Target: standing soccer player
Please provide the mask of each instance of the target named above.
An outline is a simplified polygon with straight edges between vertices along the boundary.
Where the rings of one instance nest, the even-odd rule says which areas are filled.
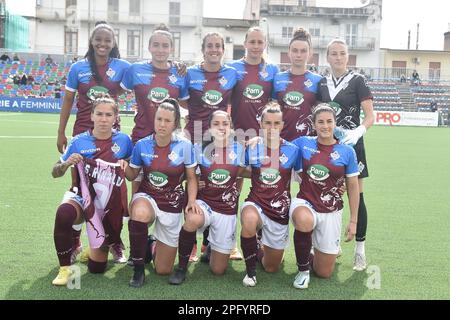
[[[291,201],[290,216],[295,228],[294,237],[294,243],[298,269],[299,271],[293,283],[294,287],[300,289],[308,288],[310,277],[309,272],[311,266],[316,275],[323,278],[331,277],[340,247],[340,241],[343,206],[343,202],[339,190],[345,182],[347,187],[350,207],[350,220],[346,229],[347,241],[352,240],[356,232],[358,201],[358,178],[359,173],[354,150],[349,146],[341,144],[334,138],[334,130],[336,126],[336,112],[326,103],[317,106],[313,112],[313,123],[318,137],[301,137],[292,142],[299,148],[301,178],[300,191],[296,198]],[[310,253],[312,244],[314,248],[314,254],[311,262]]]
[[[127,211],[126,186],[124,174],[117,163],[119,159],[126,159],[131,156],[132,146],[130,138],[125,134],[113,131],[112,127],[118,115],[118,107],[114,100],[106,96],[94,100],[92,104],[91,119],[94,124],[94,128],[74,137],[66,151],[55,165],[51,174],[56,178],[63,176],[69,167],[76,165],[77,185],[65,193],[62,204],[58,207],[55,220],[54,239],[60,266],[58,275],[53,281],[53,285],[66,285],[71,275],[70,265],[72,264],[71,258],[74,247],[71,229],[75,225],[86,221],[90,246],[88,269],[91,273],[103,273],[106,269],[108,253],[108,247],[120,241],[120,234],[122,227],[122,215]]]
[[[312,53],[311,35],[305,30],[299,27],[294,33],[289,45],[289,49],[288,54],[291,61],[291,66],[289,70],[279,73],[275,76],[273,96],[279,103],[282,107],[283,115],[284,127],[281,133],[281,138],[292,141],[301,136],[310,136],[314,134],[311,118],[312,109],[316,102],[316,96],[321,76],[307,70],[307,63]]]
[[[156,273],[162,275],[169,275],[172,271],[178,245],[178,238],[182,223],[182,212],[185,195],[182,185],[183,179],[187,179],[188,202],[185,210],[188,214],[191,210],[197,215],[201,210],[195,202],[198,188],[195,172],[196,163],[193,147],[190,141],[175,133],[175,130],[180,129],[180,114],[179,105],[176,100],[169,98],[159,105],[155,117],[155,133],[141,140],[135,145],[129,167],[123,162],[127,179],[131,181],[135,179],[143,167],[144,178],[137,192],[133,196],[130,206],[131,213],[128,225],[130,238],[131,254],[134,266],[134,273],[129,285],[133,287],[141,287],[145,281],[144,263],[148,234],[148,226],[154,224],[154,234],[157,240],[156,244],[154,262]]]
[[[64,99],[61,111],[58,131],[57,146],[60,153],[63,153],[67,145],[67,138],[65,134],[66,127],[75,98],[77,94],[76,104],[77,108],[76,120],[73,128],[72,137],[94,127],[91,116],[92,103],[98,93],[107,93],[115,100],[123,91],[119,84],[130,65],[127,61],[120,59],[119,49],[114,34],[113,28],[108,24],[101,22],[96,25],[91,34],[89,40],[89,48],[84,59],[73,64],[70,68],[66,85]],[[126,263],[127,259],[123,254],[123,245],[121,241],[111,246],[111,252],[116,263]],[[80,240],[81,226],[75,226],[73,231],[76,248],[74,248],[74,259],[81,250],[81,244]],[[114,127],[119,128],[120,119],[117,115]]]
[[[348,58],[348,48],[346,44],[343,40],[336,39],[330,42],[327,49],[327,59],[331,69],[331,74],[321,80],[317,100],[328,103],[336,110],[337,122],[338,127],[348,130],[346,135],[340,142],[354,146],[356,153],[360,174],[358,179],[359,193],[358,223],[356,237],[356,243],[353,269],[356,271],[362,271],[366,269],[367,265],[365,253],[365,243],[367,227],[367,211],[364,199],[363,191],[363,179],[369,176],[367,165],[363,135],[374,124],[373,103],[373,96],[363,76],[347,69]],[[361,124],[360,117],[362,108],[364,119]]]
[[[217,110],[227,111],[231,95],[238,78],[237,71],[233,68],[223,65],[222,60],[225,48],[223,36],[218,33],[209,33],[203,38],[202,47],[202,52],[204,57],[204,61],[197,65],[188,68],[188,79],[189,99],[187,102],[187,106],[189,113],[189,119],[186,125],[185,129],[191,141],[197,143],[202,143],[204,133],[208,131],[208,120],[211,114]],[[186,107],[185,102],[181,105]]]
[[[243,286],[252,287],[256,286],[256,266],[258,253],[257,232],[262,229],[261,242],[264,246],[262,264],[266,272],[276,272],[281,264],[284,252],[289,240],[289,222],[290,186],[292,169],[297,167],[298,155],[298,149],[295,145],[280,138],[280,133],[283,127],[282,112],[277,102],[269,102],[261,116],[261,126],[263,133],[263,138],[254,148],[249,147],[246,152],[246,165],[251,166],[251,187],[250,192],[241,209],[241,246],[246,266],[246,275],[243,280]]]

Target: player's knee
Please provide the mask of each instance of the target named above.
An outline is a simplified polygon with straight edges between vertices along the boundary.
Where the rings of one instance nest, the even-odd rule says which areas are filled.
[[[71,228],[75,221],[77,216],[77,213],[76,208],[72,205],[68,203],[62,203],[58,208],[56,213],[55,222],[55,226],[66,228]]]
[[[203,218],[202,216],[197,214],[190,213],[185,216],[186,219],[183,228],[187,231],[191,231],[191,232],[195,231],[201,227],[203,223]]]
[[[264,266],[263,265],[265,272],[270,273],[276,273],[278,271],[279,267],[280,266],[274,265],[265,265]]]
[[[107,263],[106,261],[102,262],[100,262],[94,261],[89,258],[88,263],[88,269],[90,273],[97,274],[101,274],[105,272],[106,271]]]
[[[301,211],[299,211],[294,213],[294,215],[295,229],[300,231],[303,232],[308,232],[312,231],[312,228],[314,223],[313,219],[311,215]]]
[[[331,278],[333,272],[333,268],[314,268],[314,274],[320,278],[327,279]]]
[[[132,220],[143,222],[149,222],[150,220],[150,213],[146,208],[140,207],[138,207],[133,209],[131,217]]]
[[[167,266],[156,265],[155,267],[155,271],[157,275],[159,275],[163,276],[170,275],[172,272],[172,268]]]
[[[224,266],[210,265],[211,272],[215,275],[218,276],[222,276],[225,272],[227,268],[227,266]]]

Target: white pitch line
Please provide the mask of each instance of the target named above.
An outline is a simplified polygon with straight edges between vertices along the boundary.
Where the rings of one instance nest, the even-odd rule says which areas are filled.
[[[0,139],[55,139],[58,137],[54,136],[0,136]]]

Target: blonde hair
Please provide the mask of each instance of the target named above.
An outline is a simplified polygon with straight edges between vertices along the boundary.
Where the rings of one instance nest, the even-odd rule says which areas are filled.
[[[329,51],[331,46],[335,44],[340,44],[344,45],[347,51],[348,51],[348,46],[345,41],[345,40],[338,38],[332,40],[328,43],[327,48],[327,56],[329,55]]]

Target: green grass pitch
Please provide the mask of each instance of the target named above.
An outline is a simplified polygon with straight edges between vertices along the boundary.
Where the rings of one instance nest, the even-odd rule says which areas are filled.
[[[167,276],[157,276],[150,266],[145,286],[138,290],[127,287],[133,270],[125,265],[114,265],[110,259],[105,275],[90,275],[85,265],[77,262],[81,269],[81,290],[52,287],[51,282],[57,273],[58,265],[53,242],[53,227],[55,210],[69,184],[70,175],[57,179],[52,178],[50,172],[59,155],[56,148],[56,134],[59,115],[6,113],[2,112],[0,119],[0,299],[197,299],[201,300],[218,299],[244,300],[249,299],[281,300],[308,299],[450,299],[449,277],[450,273],[450,128],[374,127],[365,135],[370,177],[365,182],[365,197],[368,210],[368,232],[366,248],[369,267],[368,272],[352,272],[353,243],[343,245],[343,255],[339,258],[333,277],[327,281],[312,277],[309,290],[300,291],[293,288],[292,283],[296,270],[292,239],[280,271],[274,274],[267,274],[258,266],[258,287],[245,289],[241,283],[245,269],[243,260],[231,262],[225,275],[220,277],[212,275],[207,266],[199,262],[190,265],[188,277],[182,286],[169,286]],[[132,117],[122,119],[124,133],[130,133],[133,124]],[[129,244],[127,228],[125,224],[122,237],[127,247],[127,256]],[[248,193],[248,183],[246,182],[240,199],[242,203]],[[71,116],[68,128],[72,128],[74,116]],[[344,221],[348,221],[348,210],[345,210]],[[87,238],[83,234],[83,244],[87,245]]]

